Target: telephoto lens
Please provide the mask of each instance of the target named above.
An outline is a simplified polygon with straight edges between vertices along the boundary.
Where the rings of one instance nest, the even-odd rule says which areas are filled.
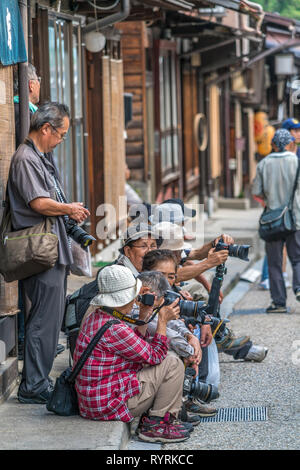
[[[220,239],[215,248],[216,251],[227,250],[228,250],[228,255],[231,257],[235,257],[245,261],[249,261],[248,255],[249,249],[252,245],[239,245],[235,244],[229,245],[231,244],[225,244],[222,239]]]
[[[187,395],[191,398],[197,398],[204,402],[208,403],[213,400],[217,399],[219,396],[218,388],[211,384],[207,384],[203,382],[195,382],[195,372],[193,368],[188,367],[185,369],[185,373],[183,385],[183,396]]]
[[[86,252],[88,247],[92,242],[96,240],[93,236],[90,235],[84,230],[79,226],[77,224],[75,220],[68,218],[68,219],[65,223],[66,231],[69,236],[76,242],[77,242]]]

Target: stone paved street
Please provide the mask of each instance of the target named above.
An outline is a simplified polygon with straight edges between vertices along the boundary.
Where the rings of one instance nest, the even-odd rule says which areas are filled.
[[[291,314],[243,314],[230,316],[230,326],[236,334],[249,334],[254,343],[269,347],[268,355],[262,363],[235,361],[228,355],[223,354],[219,355],[221,373],[220,398],[213,403],[217,408],[258,406],[267,407],[267,420],[258,422],[211,422],[201,423],[196,428],[188,441],[175,445],[164,445],[161,449],[202,449],[247,450],[264,449],[273,450],[286,449],[291,450],[300,449],[300,305],[296,303],[292,290],[288,288],[288,304],[291,308]],[[269,292],[261,290],[255,283],[238,303],[234,306],[236,310],[268,307],[270,302]]]

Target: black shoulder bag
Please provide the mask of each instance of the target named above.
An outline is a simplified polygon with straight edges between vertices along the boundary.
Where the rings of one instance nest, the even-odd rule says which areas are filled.
[[[110,326],[121,322],[117,320],[110,320],[101,327],[91,341],[81,356],[73,369],[70,367],[65,370],[56,380],[54,389],[46,406],[47,410],[61,416],[67,416],[78,415],[79,413],[78,399],[75,387],[75,380],[80,371],[93,350],[101,337]]]
[[[298,161],[298,165],[292,193],[290,198],[288,204],[275,209],[269,209],[265,208],[260,218],[259,223],[259,234],[260,238],[267,242],[276,241],[285,238],[296,231],[296,227],[295,222],[293,211],[293,206],[294,198],[297,186],[300,168],[300,161]]]

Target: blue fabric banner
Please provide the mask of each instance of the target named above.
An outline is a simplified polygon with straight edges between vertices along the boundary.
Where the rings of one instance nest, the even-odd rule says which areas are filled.
[[[17,0],[0,0],[0,61],[4,66],[27,61],[27,56],[22,24]]]

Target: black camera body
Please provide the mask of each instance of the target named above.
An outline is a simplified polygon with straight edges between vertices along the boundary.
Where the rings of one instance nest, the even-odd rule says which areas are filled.
[[[68,217],[66,217],[65,220],[65,226],[68,237],[69,236],[76,242],[77,242],[86,252],[88,247],[92,242],[96,240],[94,237],[89,234],[79,226],[75,220]]]
[[[228,254],[229,256],[238,258],[245,261],[249,261],[248,256],[248,252],[251,245],[246,245],[228,244],[224,243],[223,239],[221,238],[217,244],[215,248],[216,251],[227,250],[228,250]]]
[[[137,300],[143,304],[144,305],[149,306],[153,306],[155,301],[155,295],[151,294],[144,294],[142,295],[138,295]]]
[[[218,388],[214,385],[210,384],[207,384],[203,382],[195,382],[195,370],[189,367],[186,367],[185,372],[183,386],[183,396],[188,396],[192,398],[198,398],[203,401],[207,403],[218,398],[219,396]]]

